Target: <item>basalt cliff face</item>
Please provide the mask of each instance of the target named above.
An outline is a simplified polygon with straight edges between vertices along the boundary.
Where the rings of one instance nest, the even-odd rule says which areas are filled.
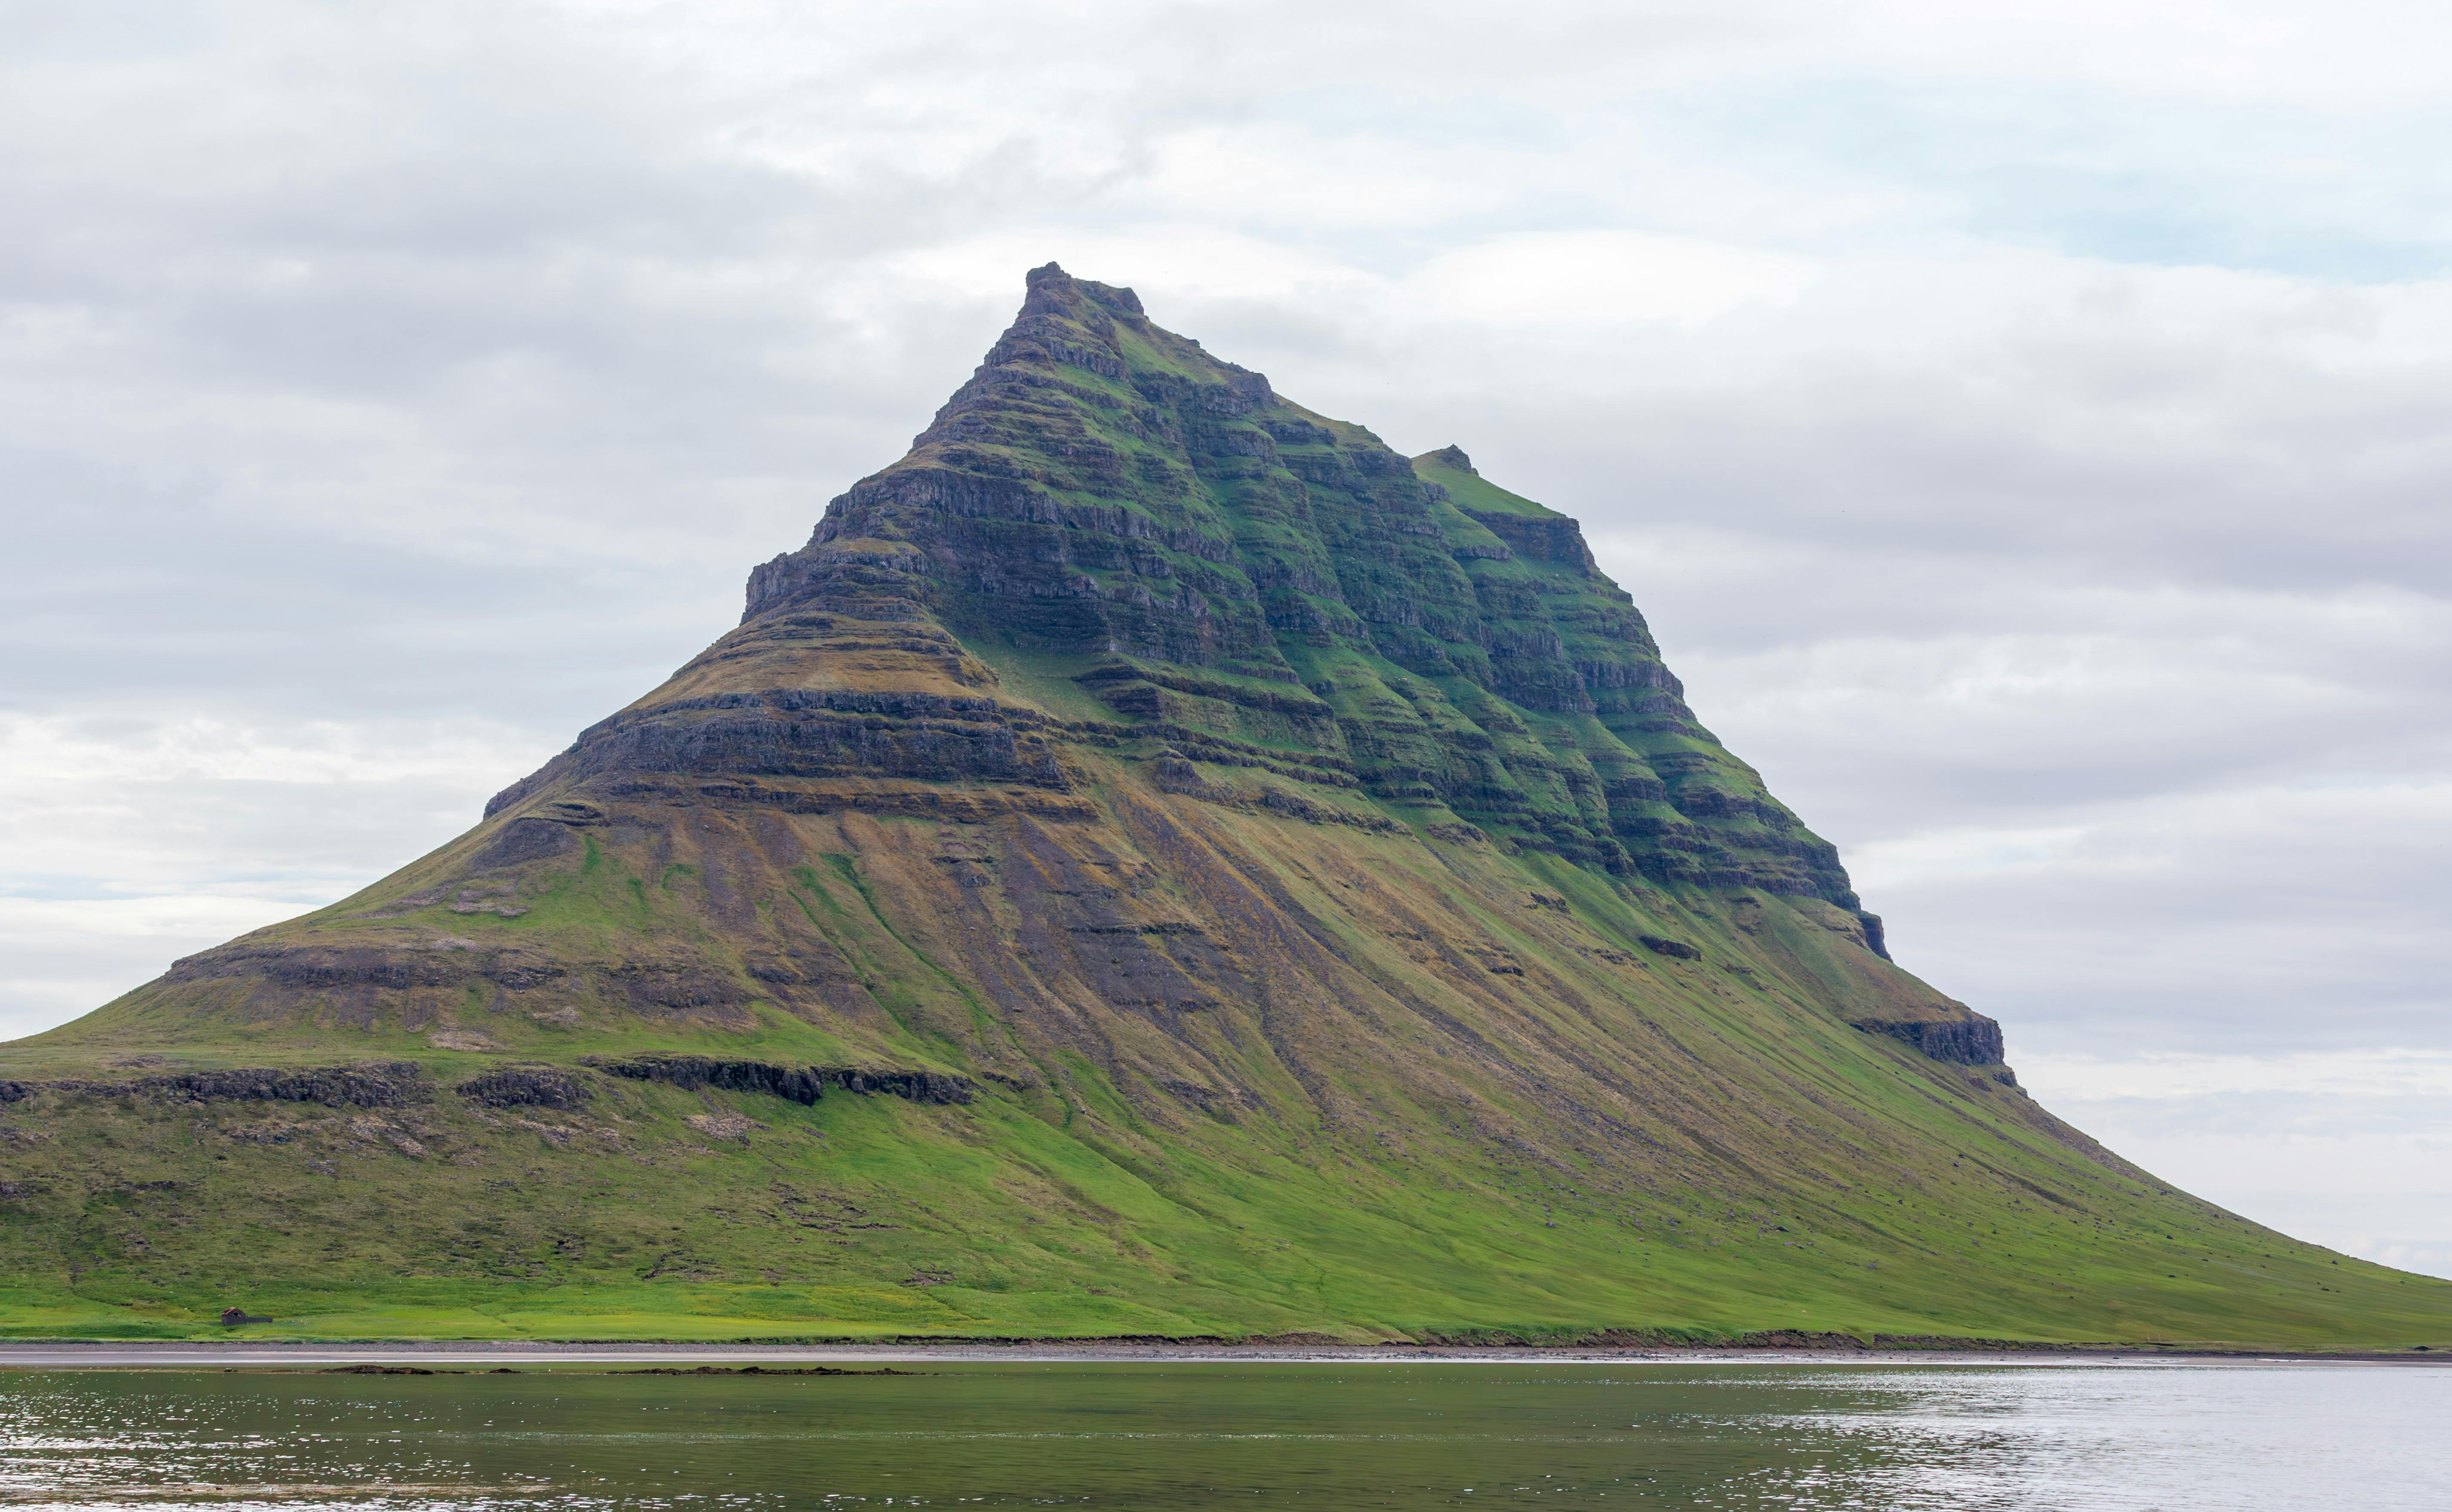
[[[277,1330],[791,1337],[883,1334],[1321,1334],[1349,1339],[1802,1336],[2388,1343],[2445,1332],[2448,1288],[2317,1252],[2165,1188],[2035,1106],[2005,1064],[1999,1026],[1894,966],[1836,857],[1697,721],[1630,598],[1598,570],[1574,521],[1487,482],[1454,447],[1410,459],[1149,322],[1134,295],[1049,268],[1032,272],[1022,313],[904,458],[830,503],[808,545],[755,569],[740,627],[489,805],[477,829],[348,901],[203,953],[76,1024],[0,1051],[0,1255],[50,1331],[177,1331],[238,1303]]]

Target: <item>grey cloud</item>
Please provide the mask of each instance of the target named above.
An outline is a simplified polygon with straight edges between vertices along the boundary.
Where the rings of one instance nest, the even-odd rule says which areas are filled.
[[[2436,230],[2383,202],[2428,178],[2442,123],[2397,101],[2344,125],[2343,69],[2241,70],[2232,106],[2153,93],[2150,65],[1942,48],[1886,58],[1884,23],[1793,7],[1093,7],[1064,18],[1012,6],[685,10],[440,5],[397,12],[234,3],[14,11],[0,84],[0,176],[18,231],[0,251],[0,482],[21,572],[0,611],[0,710],[88,721],[99,749],[201,713],[232,726],[477,720],[505,732],[419,776],[349,756],[338,780],[257,786],[167,776],[117,784],[83,864],[58,826],[10,818],[57,898],[109,901],[148,876],[164,897],[354,885],[456,829],[481,796],[654,682],[731,622],[745,567],[802,540],[827,496],[895,457],[1000,328],[1032,262],[1138,286],[1158,318],[1411,451],[1461,443],[1494,479],[1577,514],[1648,613],[1706,719],[1851,857],[1909,966],[2007,1021],[2014,1049],[2452,1044],[2440,976],[2452,735],[2444,687],[2452,292],[2351,283],[2374,267],[2423,267]],[[1594,227],[1715,236],[1817,261],[1819,284],[1697,325],[1468,321],[1408,291],[1416,269],[1500,231]],[[2348,141],[2401,140],[2329,188],[2302,174],[2204,176],[2214,126],[2286,94]],[[61,928],[8,938],[0,992],[24,1023],[76,1007],[56,984],[139,980],[174,945]],[[2193,121],[2121,142],[2086,137],[2080,168],[2008,217],[2000,196],[2053,155],[1967,113],[1978,88],[2076,130],[2111,92]],[[2050,242],[2155,262],[2170,226],[2120,225],[2124,150],[2139,183],[2202,182],[2194,253],[2313,269],[2306,280],[2053,256]],[[1310,202],[1159,183],[1166,143],[1199,130],[1328,184]],[[1815,125],[1878,97],[1925,134],[1964,128],[1943,163]],[[1451,175],[1471,191],[1397,216],[1335,213],[1393,171]],[[2336,267],[2313,231],[2284,259],[2251,245],[2294,217],[2366,249]],[[993,293],[951,267],[986,242],[1015,249]]]
[[[2439,783],[2431,796],[2383,786],[2327,804],[2323,793],[2251,790],[2193,806],[2165,799],[2061,816],[2085,827],[2066,850],[2037,865],[1990,867],[1872,887],[1876,901],[1896,922],[1900,959],[1957,995],[1996,1007],[2031,1044],[2062,1053],[2449,1045],[2438,965],[2452,803]]]

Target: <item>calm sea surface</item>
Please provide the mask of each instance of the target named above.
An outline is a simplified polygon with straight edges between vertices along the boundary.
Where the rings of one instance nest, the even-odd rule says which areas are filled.
[[[12,1373],[0,1376],[0,1503],[89,1507],[647,1508],[1094,1507],[1919,1509],[2442,1509],[2452,1506],[2452,1370],[2335,1365],[1982,1368],[1532,1364],[932,1364],[901,1377],[697,1378],[554,1374],[382,1377],[247,1373]]]

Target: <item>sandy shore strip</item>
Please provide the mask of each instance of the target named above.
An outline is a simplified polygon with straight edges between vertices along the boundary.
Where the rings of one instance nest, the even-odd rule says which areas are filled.
[[[1215,1345],[1053,1341],[1006,1343],[967,1342],[790,1345],[504,1341],[316,1343],[233,1340],[226,1342],[0,1342],[0,1369],[293,1369],[371,1364],[480,1368],[677,1365],[835,1365],[931,1363],[1412,1364],[1902,1367],[2300,1366],[2346,1363],[2435,1366],[2452,1364],[2452,1355],[2225,1353],[2145,1346],[2055,1351],[1505,1347]]]

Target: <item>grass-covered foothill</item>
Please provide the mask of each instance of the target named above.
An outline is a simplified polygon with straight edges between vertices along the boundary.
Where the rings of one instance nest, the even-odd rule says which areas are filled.
[[[1779,933],[1753,920],[1721,922],[1660,891],[1638,912],[1610,885],[1559,861],[1448,857],[1464,873],[1510,870],[1560,907],[1478,908],[1452,923],[1534,965],[1568,932],[1628,942],[1672,929],[1722,965],[1647,955],[1629,1011],[1598,1038],[1679,1017],[1683,1082],[1705,1092],[1663,1125],[1689,1129],[1688,1151],[1522,1141],[1543,1113],[1540,1090],[1497,1084],[1461,1106],[1364,1059],[1329,1067],[1337,1120],[1228,1107],[1169,1120],[1082,1054],[1058,1052],[1038,1078],[980,1079],[968,1104],[833,1089],[815,1102],[628,1079],[601,1068],[608,1051],[714,1051],[783,1064],[841,1064],[846,1041],[784,1015],[723,1033],[561,1030],[489,1017],[517,1048],[439,1053],[412,1034],[323,1032],[320,1059],[409,1057],[431,1090],[425,1100],[372,1109],[70,1089],[32,1091],[0,1114],[11,1183],[0,1217],[0,1266],[13,1282],[0,1325],[15,1337],[220,1337],[225,1307],[268,1317],[247,1337],[663,1339],[1326,1335],[1357,1341],[1616,1338],[1700,1342],[1770,1332],[2321,1348],[2441,1346],[2452,1286],[2310,1249],[2085,1155],[2019,1094],[1829,1019],[1809,1020],[1723,964]],[[962,1064],[960,1031],[984,1010],[957,988],[959,971],[883,923],[898,905],[884,869],[829,863],[787,872],[784,902],[860,965],[902,1043],[865,1044],[866,1058]],[[1419,840],[1337,831],[1338,862],[1391,893],[1452,884]],[[558,1065],[585,1094],[576,1107],[490,1107],[454,1091],[505,1066]],[[265,1061],[264,1037],[235,1030],[194,1063]],[[606,883],[622,860],[596,850],[563,898]],[[1631,969],[1589,953],[1553,968],[1584,979]],[[160,1064],[97,1070],[125,1085],[172,1072]],[[65,1081],[73,1052],[57,1048],[41,1068]],[[1795,1109],[1845,1110],[1817,1128]]]

